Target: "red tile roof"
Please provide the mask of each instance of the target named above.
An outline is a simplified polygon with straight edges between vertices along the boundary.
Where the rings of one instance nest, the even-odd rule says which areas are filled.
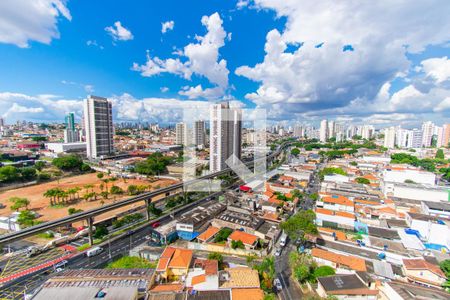
[[[242,231],[236,230],[228,237],[228,239],[236,241],[241,241],[245,244],[248,245],[253,245],[257,240],[258,239],[257,236],[247,233]]]
[[[332,252],[324,250],[317,248],[312,248],[311,255],[318,258],[333,262],[339,265],[345,266],[351,269],[358,271],[366,271],[366,265],[365,260],[357,257],[351,256],[342,255]]]

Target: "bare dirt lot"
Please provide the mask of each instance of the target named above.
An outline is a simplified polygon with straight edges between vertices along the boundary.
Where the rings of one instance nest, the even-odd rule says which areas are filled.
[[[81,187],[80,197],[89,190],[97,193],[101,192],[100,186],[103,182],[99,179],[95,173],[81,175],[64,178],[59,181],[54,181],[37,185],[7,191],[0,193],[0,202],[7,207],[0,209],[0,216],[9,216],[12,212],[10,208],[11,203],[8,198],[15,197],[26,197],[30,202],[28,209],[35,211],[41,216],[38,220],[47,221],[57,219],[68,215],[68,208],[71,207],[84,210],[84,211],[98,207],[102,205],[101,200],[106,204],[112,203],[130,197],[126,194],[114,196],[110,194],[109,199],[104,199],[100,196],[95,200],[88,201],[81,199],[72,204],[63,207],[59,206],[55,207],[50,207],[50,200],[42,195],[48,190],[54,188],[59,188],[65,190],[76,187]],[[176,181],[168,179],[160,179],[154,182],[143,179],[126,179],[126,183],[121,179],[116,181],[107,183],[109,188],[113,185],[120,186],[125,192],[129,185],[145,185],[149,186],[153,189],[158,186],[163,187],[176,183]],[[84,185],[93,185],[93,188],[86,189]]]

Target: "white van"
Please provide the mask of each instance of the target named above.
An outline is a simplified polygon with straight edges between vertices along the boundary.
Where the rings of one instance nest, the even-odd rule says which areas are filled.
[[[280,246],[284,247],[286,245],[288,236],[287,235],[286,233],[282,233],[281,237],[280,238]]]
[[[94,248],[93,248],[87,251],[86,254],[87,257],[91,257],[96,255],[102,252],[103,250],[104,249],[100,247],[96,247]]]

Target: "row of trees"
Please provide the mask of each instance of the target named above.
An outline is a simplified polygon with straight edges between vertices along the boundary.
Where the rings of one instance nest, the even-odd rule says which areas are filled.
[[[440,158],[430,159],[431,158],[420,159],[415,156],[405,153],[396,153],[391,155],[391,163],[408,164],[418,167],[420,167],[426,170],[431,172],[435,172],[436,170],[436,166],[448,163],[449,162],[443,159],[444,158]]]
[[[35,179],[37,176],[37,172],[35,167],[28,167],[18,168],[14,166],[4,166],[0,167],[0,182],[7,183],[15,182],[20,181],[29,181]]]

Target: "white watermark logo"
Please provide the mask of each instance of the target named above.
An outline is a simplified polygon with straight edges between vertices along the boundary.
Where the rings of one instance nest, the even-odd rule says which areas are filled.
[[[209,179],[198,179],[204,175],[213,174],[229,168],[236,174],[243,183],[254,191],[264,191],[266,177],[266,156],[269,151],[266,144],[266,130],[267,122],[265,109],[247,109],[231,108],[223,104],[211,104],[209,108],[183,109],[183,122],[176,124],[177,143],[183,143],[183,182],[190,182],[183,187],[184,191],[206,191],[210,192],[219,191],[227,184],[224,175]]]

